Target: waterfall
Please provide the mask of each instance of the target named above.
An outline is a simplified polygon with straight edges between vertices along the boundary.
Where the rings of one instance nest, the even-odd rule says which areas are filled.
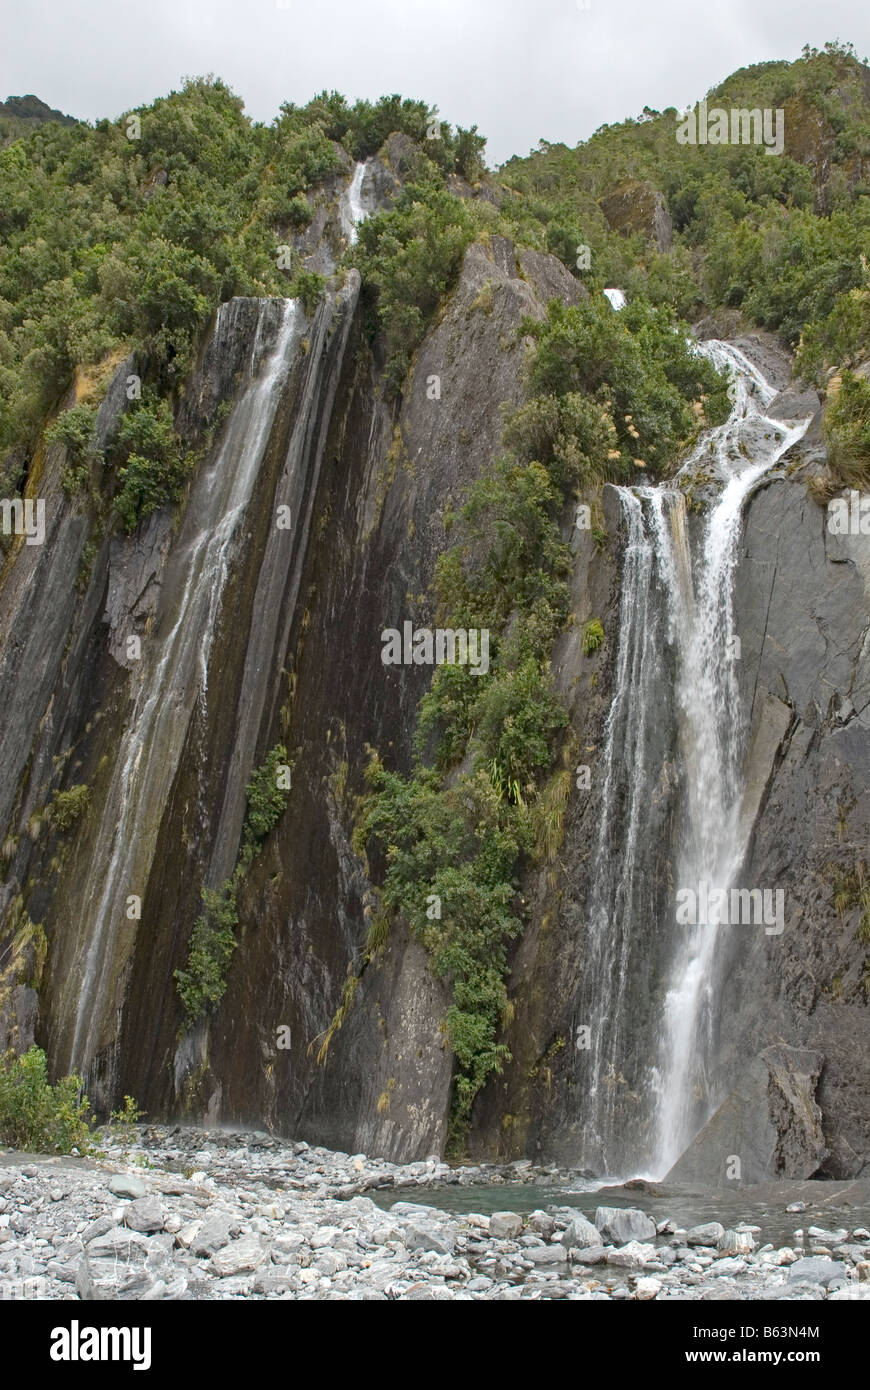
[[[612,287],[603,289],[604,294],[615,311],[619,311],[625,307],[627,301],[624,293],[620,288]]]
[[[367,214],[362,202],[362,187],[369,163],[364,161],[356,164],[354,173],[348,186],[342,193],[339,200],[339,211],[342,230],[349,245],[355,245],[357,238],[357,227]]]
[[[160,824],[180,758],[196,700],[207,701],[209,660],[236,540],[264,455],[303,323],[295,301],[262,300],[247,384],[228,422],[211,464],[196,476],[166,574],[156,629],[145,644],[130,713],[115,763],[88,869],[81,916],[84,944],[70,1055],[64,1059],[67,1068],[86,1072],[101,1044],[100,1029],[109,998],[114,997],[121,935],[135,930],[125,914],[129,895],[141,895],[155,851]],[[233,332],[234,301],[220,307],[214,337]]]
[[[600,819],[588,913],[589,931],[582,1001],[590,1026],[584,1155],[614,1175],[650,1170],[665,1172],[718,1104],[715,1061],[718,984],[729,928],[676,924],[676,891],[706,882],[712,890],[731,887],[743,861],[749,828],[741,823],[742,767],[747,731],[737,675],[733,596],[744,502],[757,482],[807,429],[808,420],[789,428],[763,413],[777,392],[735,346],[713,340],[697,349],[732,376],[732,404],[727,422],[705,434],[672,484],[617,489],[626,537],[613,694],[605,728]],[[700,470],[720,490],[707,509],[693,545],[690,541],[684,485],[697,481]]]

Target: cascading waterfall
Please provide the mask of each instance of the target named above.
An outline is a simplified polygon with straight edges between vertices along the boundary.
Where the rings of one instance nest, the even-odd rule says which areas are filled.
[[[304,321],[295,301],[262,300],[251,358],[249,383],[232,414],[212,464],[196,476],[164,584],[161,615],[140,666],[133,706],[115,765],[89,867],[83,908],[84,954],[68,1068],[86,1072],[99,1046],[98,1030],[111,985],[119,933],[131,927],[125,916],[126,899],[140,890],[154,854],[160,824],[197,697],[207,699],[209,660],[236,537],[258,474]],[[233,315],[233,301],[219,308],[215,337],[223,332],[222,316]],[[268,331],[273,343],[264,353],[263,345]]]
[[[348,186],[341,195],[339,201],[339,212],[342,230],[349,245],[355,245],[358,236],[357,227],[367,214],[362,201],[362,187],[369,163],[365,161],[356,164],[354,173]]]
[[[658,488],[618,488],[626,536],[613,699],[605,728],[604,771],[596,864],[590,899],[589,944],[584,1000],[591,1027],[587,1154],[612,1174],[667,1170],[717,1105],[715,1066],[718,986],[729,928],[676,924],[676,889],[730,888],[743,860],[749,828],[741,822],[742,767],[747,729],[737,678],[733,593],[744,502],[756,483],[806,430],[808,420],[787,428],[763,412],[777,392],[734,345],[712,340],[698,349],[732,376],[732,407],[727,421],[704,436],[673,484]],[[708,510],[693,558],[681,480],[696,480],[702,468],[722,488]],[[662,880],[670,838],[676,882]],[[638,990],[637,979],[647,979],[646,994]]]
[[[663,611],[654,591],[655,550],[639,498],[627,489],[620,491],[626,535],[619,621],[620,637],[614,681],[614,694],[605,729],[604,778],[596,853],[597,872],[592,885],[588,955],[584,973],[585,1005],[583,1016],[592,1022],[587,1071],[589,1088],[587,1128],[592,1132],[585,1159],[609,1170],[619,1160],[614,1145],[621,1105],[627,1025],[626,994],[633,962],[631,925],[653,911],[645,858],[646,813],[652,797],[653,761],[650,744],[650,722],[665,695]],[[619,856],[612,853],[618,826],[621,831]]]

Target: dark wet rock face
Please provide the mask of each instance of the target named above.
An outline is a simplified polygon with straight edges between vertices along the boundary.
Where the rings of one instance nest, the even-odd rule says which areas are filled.
[[[6,819],[14,851],[3,892],[12,971],[0,1002],[5,1030],[20,1047],[38,1036],[58,1066],[85,1065],[92,1100],[107,1107],[129,1092],[152,1114],[189,1113],[272,1124],[410,1159],[443,1146],[453,1067],[443,1033],[446,993],[428,972],[424,953],[397,929],[380,963],[364,973],[351,1015],[317,1061],[318,1051],[364,941],[372,898],[362,863],[349,845],[354,804],[369,743],[407,767],[416,708],[430,673],[414,668],[383,672],[381,629],[430,616],[427,591],[446,538],[441,517],[500,451],[503,403],[522,400],[523,316],[541,317],[554,293],[571,302],[584,292],[559,262],[497,239],[469,250],[456,292],[419,351],[414,378],[398,411],[384,404],[356,311],[357,278],[326,296],[313,320],[299,327],[284,389],[231,547],[208,658],[207,696],[192,698],[200,673],[196,663],[155,697],[189,724],[155,759],[167,793],[143,797],[138,823],[148,831],[147,853],[139,836],[124,870],[141,897],[143,915],[108,936],[88,1020],[77,1019],[77,992],[89,958],[88,919],[104,862],[94,849],[111,828],[112,769],[141,697],[142,668],[129,653],[129,638],[165,640],[178,614],[209,493],[196,483],[177,517],[158,511],[135,536],[102,541],[85,594],[74,587],[88,523],[70,516],[60,484],[62,450],[49,460],[54,545],[23,553],[0,592],[14,637],[0,652],[0,680],[25,679],[4,728]],[[173,972],[184,964],[203,885],[216,886],[234,867],[250,769],[279,738],[297,757],[287,815],[240,891],[241,927],[226,998],[214,1021],[178,1041],[181,1019]],[[234,409],[200,468],[206,479],[280,333],[281,303],[237,299],[223,307],[183,394],[177,427],[194,448],[205,439],[222,406]],[[31,835],[27,823],[61,785],[88,785],[89,811],[63,840],[47,827]],[[374,207],[405,167],[396,141],[366,167],[360,198]],[[123,409],[124,364],[103,411]],[[27,945],[34,921],[45,934],[48,962]],[[279,504],[293,516],[290,537],[274,527]],[[73,751],[62,782],[56,759]],[[27,582],[42,574],[50,592]],[[279,1027],[292,1042],[277,1049]]]
[[[870,826],[870,647],[867,642],[870,564],[865,537],[830,535],[825,514],[806,494],[800,475],[763,485],[749,504],[737,599],[745,662],[742,678],[757,720],[764,696],[777,700],[788,721],[784,737],[754,774],[767,776],[768,786],[756,823],[745,873],[746,881],[784,890],[785,928],[781,936],[749,936],[735,959],[724,1003],[724,1043],[735,1060],[750,1047],[782,1042],[819,1051],[824,1059],[816,1092],[828,1154],[820,1160],[819,1171],[833,1177],[858,1176],[870,1160],[870,1078],[866,1064],[870,1033],[864,973],[867,951],[861,932],[861,908],[854,894],[835,904],[837,888],[854,881],[855,868],[865,862]],[[812,464],[813,445],[806,444],[806,462]]]
[[[770,1178],[811,1178],[820,1171],[829,1155],[822,1130],[822,1113],[816,1101],[817,1084],[825,1059],[820,1053],[781,1046],[769,1048],[754,1058],[736,1086],[666,1176],[665,1182],[694,1183],[725,1182],[730,1176],[749,1183]],[[734,1168],[734,1158],[739,1159],[739,1168]]]

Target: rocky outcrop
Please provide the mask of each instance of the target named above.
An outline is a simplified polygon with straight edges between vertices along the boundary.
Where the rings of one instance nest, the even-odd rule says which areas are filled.
[[[600,208],[610,228],[626,236],[640,233],[653,242],[659,252],[666,252],[671,246],[673,231],[673,224],[662,193],[645,181],[634,179],[625,179],[610,190],[600,199]]]
[[[778,1178],[810,1178],[816,1176],[830,1154],[822,1134],[821,1111],[816,1101],[816,1090],[825,1059],[821,1053],[779,1045],[765,1049],[752,1060],[743,1077],[665,1177],[664,1182],[710,1187],[734,1180],[753,1183]]]
[[[838,125],[814,102],[801,93],[786,98],[783,109],[784,151],[788,157],[807,166],[811,170],[814,187],[816,212],[825,213],[831,211],[834,180],[843,180],[850,189],[866,182],[870,168],[866,153],[856,149],[841,153],[838,147]],[[870,85],[866,70],[856,66],[857,71],[851,71],[826,94],[830,109],[860,118],[870,104]]]

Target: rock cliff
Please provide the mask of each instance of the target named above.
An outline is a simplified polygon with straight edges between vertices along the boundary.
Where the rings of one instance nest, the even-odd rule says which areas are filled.
[[[161,510],[132,538],[104,540],[62,489],[63,447],[53,444],[32,467],[30,484],[48,501],[46,545],[12,547],[0,576],[0,830],[6,871],[0,889],[0,1045],[46,1044],[56,1071],[78,1060],[77,995],[90,955],[85,929],[96,878],[110,870],[141,903],[141,918],[119,918],[103,952],[85,1060],[91,1097],[105,1109],[129,1092],[150,1115],[269,1126],[283,1134],[404,1162],[443,1150],[453,1066],[444,1031],[445,993],[400,921],[378,960],[366,965],[362,951],[375,896],[351,839],[368,745],[407,770],[417,703],[428,683],[426,668],[381,665],[381,630],[433,618],[429,588],[445,538],[442,514],[500,453],[504,405],[523,399],[523,318],[543,318],[548,299],[576,302],[585,291],[557,259],[492,235],[468,247],[457,286],[425,336],[401,398],[384,395],[379,350],[364,335],[354,271],[299,322],[258,466],[225,553],[220,604],[191,642],[191,663],[152,695],[173,702],[165,745],[131,752],[161,762],[160,778],[142,803],[145,834],[104,864],[97,857],[113,802],[113,765],[141,693],[141,670],[129,655],[128,638],[163,639],[180,603],[211,478],[250,386],[280,330],[281,301],[232,300],[213,323],[181,402],[177,426],[190,442],[205,441],[222,405],[233,408],[211,443],[179,516]],[[786,929],[779,938],[749,931],[734,947],[722,1009],[719,1089],[724,1099],[683,1171],[713,1175],[726,1156],[747,1148],[747,1176],[854,1177],[866,1171],[870,1142],[865,946],[861,896],[870,811],[870,564],[860,538],[832,537],[806,483],[823,459],[817,426],[749,499],[734,601],[743,645],[740,688],[751,712],[744,811],[753,824],[746,871],[751,881],[786,890]],[[585,1121],[577,1039],[588,949],[588,901],[600,803],[593,789],[571,791],[561,847],[523,882],[530,923],[514,951],[510,989],[514,1013],[504,1032],[513,1058],[478,1099],[469,1144],[477,1156],[576,1160]],[[562,519],[574,557],[571,624],[552,654],[555,683],[570,713],[569,765],[598,766],[612,687],[624,538],[616,505],[604,490],[605,543]],[[250,770],[278,740],[291,752],[294,770],[287,811],[239,889],[240,926],[226,994],[212,1021],[185,1030],[173,972],[183,966],[203,887],[218,887],[235,865]],[[644,970],[630,981],[628,1018],[639,1022],[653,1008],[661,945],[651,927]],[[789,366],[769,343],[744,343],[778,373],[781,418],[806,412],[807,398],[789,393]],[[120,365],[98,415],[98,437],[107,438],[124,408],[129,361]],[[665,829],[673,810],[674,749],[661,734],[657,812]],[[87,785],[89,805],[69,830],[49,812],[56,792]],[[599,617],[607,637],[599,653],[583,653],[583,625]],[[395,176],[384,163],[372,169],[370,197],[388,197]],[[305,246],[312,268],[333,268],[313,232]],[[650,864],[652,902],[665,892],[669,866]],[[626,1121],[632,1123],[631,1078],[622,1077]],[[280,506],[293,517],[289,534],[274,525]],[[666,231],[656,202],[651,224],[661,244]],[[244,439],[226,468],[244,468]]]

